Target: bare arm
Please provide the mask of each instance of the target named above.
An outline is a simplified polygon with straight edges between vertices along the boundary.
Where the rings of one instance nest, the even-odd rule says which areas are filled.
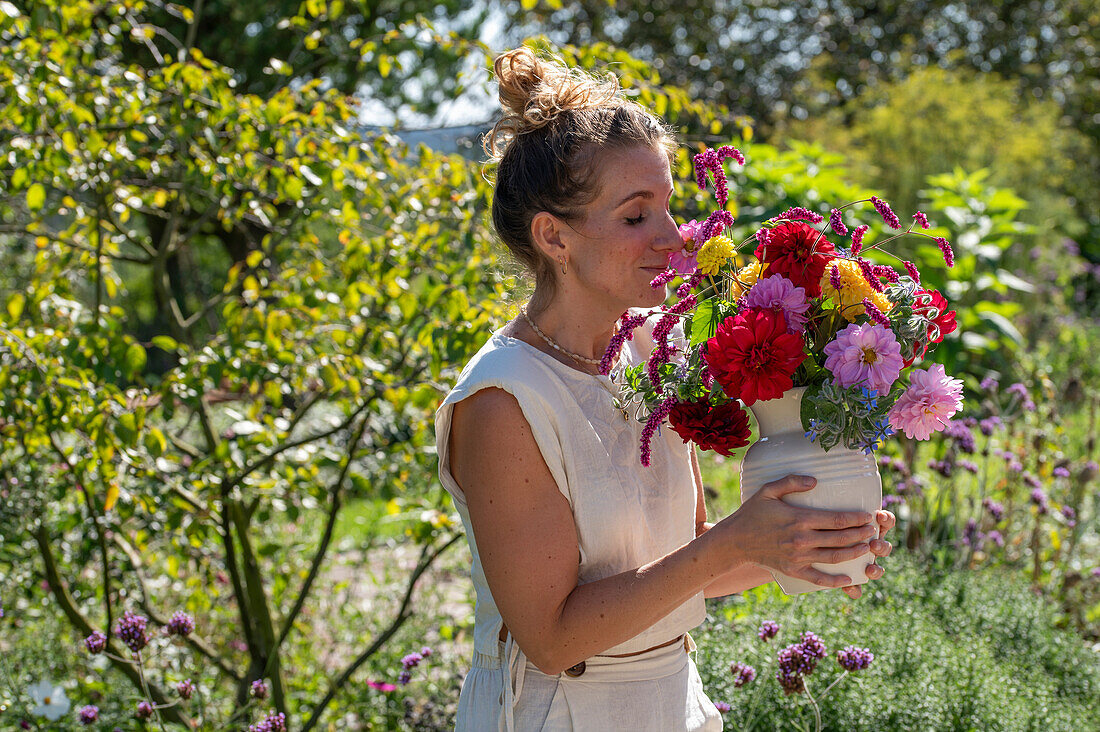
[[[552,675],[641,633],[725,573],[754,561],[782,567],[784,572],[828,586],[842,586],[851,580],[818,572],[809,565],[815,562],[839,563],[868,551],[864,541],[874,534],[870,515],[863,512],[827,512],[793,507],[779,500],[785,493],[813,486],[791,477],[765,487],[737,512],[680,548],[641,567],[578,586],[579,549],[574,521],[566,499],[560,494],[516,400],[505,391],[489,387],[455,405],[451,433],[451,472],[464,492],[483,567],[492,595],[510,632],[535,666]]]

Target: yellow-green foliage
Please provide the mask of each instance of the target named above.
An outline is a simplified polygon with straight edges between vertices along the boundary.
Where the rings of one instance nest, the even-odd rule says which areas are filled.
[[[1055,102],[1022,96],[1015,83],[990,74],[925,68],[916,70],[900,82],[877,87],[842,108],[823,117],[792,124],[785,134],[819,140],[831,149],[847,153],[857,178],[883,190],[901,212],[915,210],[919,193],[929,175],[946,172],[958,167],[968,171],[990,168],[992,185],[1011,187],[1034,204],[1047,203],[1074,173],[1072,152],[1081,135],[1061,124],[1061,113]]]

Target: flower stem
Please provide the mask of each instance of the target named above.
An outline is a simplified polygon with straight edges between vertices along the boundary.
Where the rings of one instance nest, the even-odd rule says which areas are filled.
[[[815,732],[822,732],[822,725],[819,707],[816,701],[812,695],[809,686],[804,677],[803,678],[803,685],[806,695],[812,706],[815,718]]]

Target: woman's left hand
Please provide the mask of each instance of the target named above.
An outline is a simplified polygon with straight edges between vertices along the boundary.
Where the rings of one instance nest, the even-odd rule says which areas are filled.
[[[877,557],[888,557],[892,550],[892,545],[883,538],[896,525],[896,517],[892,512],[885,510],[877,510],[876,519],[879,529],[878,538],[869,541],[870,552]],[[876,580],[882,577],[885,569],[873,563],[867,566],[866,574],[870,580]],[[843,591],[853,599],[858,599],[862,594],[862,586],[858,585],[842,587]]]

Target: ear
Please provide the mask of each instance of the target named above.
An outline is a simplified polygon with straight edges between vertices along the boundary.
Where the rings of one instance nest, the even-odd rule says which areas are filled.
[[[560,236],[562,223],[558,218],[546,211],[542,211],[535,214],[531,222],[531,235],[534,246],[553,261],[564,253],[565,247]]]

